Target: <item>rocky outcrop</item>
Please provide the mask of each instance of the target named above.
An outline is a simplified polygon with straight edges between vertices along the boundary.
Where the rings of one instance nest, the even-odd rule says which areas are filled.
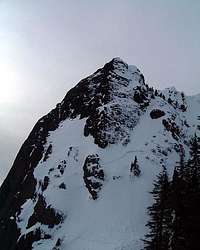
[[[98,194],[101,189],[103,185],[104,177],[104,173],[103,169],[100,165],[100,159],[98,155],[96,154],[94,155],[88,155],[86,159],[83,167],[84,175],[83,177],[85,185],[91,195],[94,200],[98,198]]]
[[[33,243],[38,241],[42,239],[45,240],[45,239],[49,239],[52,237],[49,235],[44,233],[40,228],[36,228],[36,229],[30,232],[25,235],[21,236],[14,249],[17,250],[32,250],[32,245]]]
[[[51,235],[47,233],[46,233],[41,229],[40,225],[46,225],[50,228],[52,228],[61,223],[64,217],[61,213],[56,210],[46,203],[45,198],[41,195],[39,195],[38,199],[34,208],[34,212],[33,213],[30,217],[28,222],[27,229],[31,229],[25,234],[21,235],[16,243],[16,246],[15,243],[11,249],[16,250],[31,250],[32,248],[32,244],[43,239],[50,239]]]
[[[159,109],[153,109],[150,113],[150,117],[153,119],[157,119],[163,116],[165,116],[165,112]]]
[[[172,120],[168,118],[169,119],[163,119],[163,121],[162,122],[167,131],[169,131],[172,135],[175,140],[178,140],[181,134],[181,131],[178,125]]]
[[[36,224],[38,222],[42,224],[46,225],[50,228],[52,228],[56,225],[60,224],[61,223],[63,218],[62,214],[57,211],[49,205],[46,204],[45,198],[41,195],[40,194],[37,202],[34,208],[34,212],[30,217],[28,223],[27,228],[29,228]]]

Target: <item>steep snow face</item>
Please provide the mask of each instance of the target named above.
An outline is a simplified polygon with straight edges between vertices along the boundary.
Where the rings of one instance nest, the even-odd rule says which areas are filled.
[[[94,144],[91,136],[86,137],[83,135],[85,119],[66,120],[60,124],[59,128],[50,134],[47,141],[46,150],[52,144],[52,153],[46,161],[42,159],[35,170],[34,175],[37,180],[37,196],[41,195],[45,198],[46,202],[64,216],[62,223],[50,229],[46,225],[37,224],[44,234],[50,234],[51,238],[38,241],[33,244],[33,249],[53,249],[60,238],[61,244],[59,249],[80,250],[85,249],[90,250],[138,249],[142,249],[142,239],[146,231],[145,225],[147,221],[146,207],[151,204],[152,196],[148,193],[152,188],[153,181],[163,165],[167,167],[169,173],[172,173],[175,162],[178,161],[178,151],[181,144],[187,150],[187,146],[184,145],[184,140],[188,140],[189,135],[187,126],[182,125],[183,121],[180,114],[164,100],[159,98],[152,101],[150,105],[131,134],[129,143],[125,146],[121,144],[113,145],[103,149]],[[100,166],[104,173],[105,177],[101,188],[98,192],[98,198],[94,200],[86,186],[83,177],[84,173],[83,168],[86,158],[90,155],[98,155],[100,160]],[[165,113],[165,119],[171,119],[172,115],[178,126],[182,129],[180,139],[174,139],[172,134],[166,130],[162,123],[163,117],[155,120],[151,119],[150,112],[154,109],[162,109]],[[21,229],[21,234],[25,235],[32,230],[35,230],[35,225],[27,229],[28,221],[31,214],[37,201],[32,201],[28,200],[24,205],[21,212],[18,225]],[[135,177],[130,171],[131,163],[136,155],[141,171],[141,177]],[[46,177],[50,178],[47,187],[43,192],[42,185]],[[63,183],[65,188],[60,188]],[[65,162],[64,166],[61,164]]]
[[[4,248],[10,250],[14,249],[27,250],[31,249],[38,250],[48,249],[59,250],[139,250],[143,248],[142,240],[147,231],[145,225],[148,219],[147,209],[152,203],[151,191],[157,174],[165,167],[171,177],[175,165],[179,158],[179,152],[184,150],[187,158],[189,141],[194,132],[198,131],[198,118],[200,107],[200,96],[187,97],[173,88],[155,92],[152,88],[145,84],[144,77],[136,67],[128,65],[118,58],[114,59],[92,75],[83,80],[67,94],[63,101],[51,112],[39,121],[16,161],[30,159],[25,165],[25,173],[21,175],[18,186],[16,186],[15,201],[20,202],[20,208],[10,209],[14,203],[6,200],[9,213],[0,211],[1,222],[0,237],[4,232],[5,225],[11,230],[17,226],[17,235],[12,233],[12,246]],[[140,176],[136,176],[129,170],[136,155],[141,172]],[[0,198],[3,197],[3,192],[8,185],[7,179],[0,194]],[[31,182],[31,193],[26,190]],[[13,172],[18,171],[15,163]]]

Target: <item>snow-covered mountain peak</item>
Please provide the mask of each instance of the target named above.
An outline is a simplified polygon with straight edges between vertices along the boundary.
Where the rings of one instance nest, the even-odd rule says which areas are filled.
[[[136,67],[130,67],[120,59],[114,57],[110,62],[106,63],[104,67],[98,70],[93,74],[79,82],[74,88],[70,90],[61,104],[60,111],[68,114],[72,119],[80,115],[80,118],[87,117],[85,128],[85,135],[91,135],[94,137],[95,143],[102,147],[124,140],[128,135],[130,130],[136,125],[140,111],[139,106],[147,105],[149,97],[148,89],[145,83],[144,77]]]
[[[106,75],[109,79],[116,78],[117,80],[117,76],[123,78],[128,82],[130,83],[133,82],[135,75],[135,82],[136,86],[138,84],[140,85],[145,83],[143,81],[139,82],[140,75],[142,75],[140,71],[137,67],[133,65],[129,65],[120,58],[118,56],[117,58],[113,58],[112,60],[105,64],[103,68],[100,69],[92,75],[90,76],[91,78],[101,74],[104,74],[105,77]],[[144,78],[143,79],[144,81]]]
[[[114,57],[110,62],[114,64],[115,65],[119,64],[126,65],[127,68],[128,66],[129,65],[125,62],[124,61],[124,60],[119,57]]]
[[[48,114],[40,119],[21,148],[10,172],[0,190],[0,234],[2,249],[9,250],[127,250],[141,250],[143,246],[142,239],[146,232],[145,225],[148,219],[146,208],[153,203],[151,193],[153,180],[164,166],[170,175],[173,171],[174,165],[179,159],[180,150],[185,151],[187,156],[190,138],[198,128],[198,115],[200,108],[200,103],[196,98],[188,97],[172,88],[161,91],[154,89],[146,84],[142,73],[134,66],[130,66],[118,58],[114,58],[94,73],[82,80],[66,94],[65,98]],[[136,161],[139,167],[136,174],[134,168]]]
[[[121,70],[121,74],[125,74],[123,75],[129,74],[133,74],[137,72],[139,73],[140,72],[138,68],[137,67],[133,65],[129,65],[120,58],[118,56],[117,58],[113,58],[108,64],[111,64],[113,67],[113,69],[118,71],[119,73]]]
[[[124,68],[128,69],[128,64],[119,57],[116,57],[114,58],[107,63],[106,62],[106,66],[108,64],[112,64],[114,69],[122,69],[123,71]]]

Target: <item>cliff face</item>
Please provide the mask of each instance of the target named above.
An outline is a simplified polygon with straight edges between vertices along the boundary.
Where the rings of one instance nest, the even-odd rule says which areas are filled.
[[[173,88],[166,89],[162,91],[155,90],[147,85],[141,72],[134,66],[130,66],[118,58],[115,58],[93,74],[79,82],[51,112],[39,120],[22,146],[8,175],[0,189],[0,236],[2,249],[8,250],[21,249],[47,249],[90,250],[142,249],[142,239],[146,231],[145,225],[147,220],[146,209],[152,202],[151,192],[153,180],[164,165],[170,174],[172,172],[180,150],[184,150],[187,156],[188,148],[188,141],[197,129],[200,101],[200,96],[188,97]],[[141,173],[137,178],[130,170],[132,162],[136,155]]]

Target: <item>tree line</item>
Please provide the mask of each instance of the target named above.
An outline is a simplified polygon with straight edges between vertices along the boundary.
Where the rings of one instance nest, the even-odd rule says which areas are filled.
[[[190,155],[189,160],[185,161],[185,155],[182,147],[180,151],[180,161],[175,165],[173,176],[171,180],[169,180],[165,166],[162,171],[158,176],[154,184],[154,187],[152,193],[154,200],[153,205],[148,208],[149,220],[146,226],[148,227],[149,231],[144,240],[144,250],[196,250],[200,249],[200,170],[200,138],[195,134],[190,143]]]

